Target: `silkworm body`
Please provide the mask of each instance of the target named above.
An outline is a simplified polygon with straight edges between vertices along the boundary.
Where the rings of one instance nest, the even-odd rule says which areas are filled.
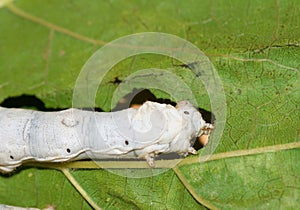
[[[85,111],[77,109],[69,109],[57,112],[42,112],[33,110],[0,108],[0,169],[4,172],[10,172],[26,161],[60,162],[74,160],[90,158],[94,159],[117,158],[145,158],[148,162],[150,166],[154,165],[154,158],[157,154],[174,152],[184,155],[195,152],[191,145],[196,137],[201,136],[204,128],[208,125],[202,118],[200,113],[187,101],[179,102],[176,107],[169,105],[152,102],[148,101],[138,108],[130,108],[115,112],[97,112]]]

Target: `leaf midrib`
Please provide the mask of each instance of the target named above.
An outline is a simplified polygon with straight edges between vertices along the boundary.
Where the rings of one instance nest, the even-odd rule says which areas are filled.
[[[300,148],[300,141],[296,142],[289,143],[283,144],[281,144],[269,146],[256,148],[244,150],[234,150],[229,152],[219,153],[211,155],[207,155],[198,157],[199,156],[184,159],[184,160],[180,162],[177,166],[187,165],[196,163],[200,163],[230,158],[237,157],[255,155],[265,153],[275,152],[292,149]]]

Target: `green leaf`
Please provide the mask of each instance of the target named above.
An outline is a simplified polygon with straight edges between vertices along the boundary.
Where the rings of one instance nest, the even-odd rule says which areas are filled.
[[[90,209],[90,206],[66,179],[63,174],[58,172],[54,170],[30,169],[26,169],[21,171],[13,176],[2,176],[0,183],[0,202],[3,204],[26,207],[32,207],[45,208],[48,206],[53,206],[59,209],[73,209],[79,207],[83,209]]]
[[[282,145],[279,145],[256,149],[248,150],[242,150],[215,154],[206,162],[202,162],[197,158],[189,158],[180,163],[175,169],[177,174],[196,199],[210,208],[233,209],[249,208],[250,209],[270,209],[275,208],[294,209],[299,206],[300,180],[298,176],[300,168],[298,163],[300,159],[300,142]]]
[[[0,203],[19,206],[44,208],[48,205],[53,205],[60,209],[92,208],[85,200],[91,199],[98,207],[110,209],[138,208],[143,209],[153,208],[166,209],[196,208],[247,209],[294,209],[299,208],[300,171],[299,162],[300,92],[299,77],[300,58],[299,42],[300,38],[299,19],[300,6],[297,0],[287,1],[203,1],[133,1],[126,3],[121,1],[105,2],[94,1],[20,0],[4,6],[0,3],[0,23],[1,27],[0,40],[0,102],[9,97],[25,94],[35,95],[44,102],[46,107],[54,107],[66,108],[72,106],[72,95],[76,79],[82,67],[88,58],[104,44],[122,36],[138,32],[153,31],[169,33],[185,38],[207,54],[212,61],[222,81],[226,95],[227,108],[226,127],[217,149],[207,162],[201,162],[198,156],[185,159],[173,170],[152,177],[136,179],[119,176],[104,170],[78,169],[70,172],[63,168],[67,178],[59,171],[48,169],[21,168],[15,174],[0,176]],[[182,78],[193,91],[199,104],[203,108],[210,110],[210,100],[203,85],[193,78],[193,74],[180,67],[176,67],[171,59],[156,55],[145,55],[133,57],[121,62],[110,71],[99,90],[95,103],[106,111],[110,111],[112,94],[118,85],[111,82],[116,77],[123,79],[138,69],[154,67],[167,69]],[[166,94],[157,90],[152,92],[158,97],[170,97]],[[76,188],[72,187],[67,177],[70,179]],[[140,173],[132,169],[131,173]],[[202,152],[210,149],[210,145]],[[214,142],[213,135],[210,143]]]
[[[95,202],[105,209],[184,209],[206,209],[198,204],[188,192],[175,174],[170,170],[158,176],[154,176],[140,179],[122,177],[114,174],[110,171],[104,170],[93,170],[88,174],[83,170],[77,170],[72,172],[72,174],[80,185],[84,187],[88,195],[92,195]],[[128,169],[127,173],[143,173],[148,169],[132,170]],[[124,174],[124,169],[120,169]],[[92,178],[88,176],[92,174]]]

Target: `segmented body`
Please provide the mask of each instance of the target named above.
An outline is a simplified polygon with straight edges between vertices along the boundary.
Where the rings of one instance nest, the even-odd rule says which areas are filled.
[[[159,154],[175,152],[179,154],[195,153],[195,151],[191,146],[193,140],[197,137],[202,135],[204,130],[208,125],[202,118],[200,113],[187,101],[179,102],[176,107],[170,105],[157,103],[148,101],[138,108],[130,108],[115,112],[104,113],[79,110],[80,109],[72,109],[56,112],[44,112],[21,109],[16,109],[0,108],[0,170],[6,172],[10,172],[26,161],[59,162],[90,158],[94,159],[115,158],[145,158],[148,162],[150,166],[154,166],[154,157]]]

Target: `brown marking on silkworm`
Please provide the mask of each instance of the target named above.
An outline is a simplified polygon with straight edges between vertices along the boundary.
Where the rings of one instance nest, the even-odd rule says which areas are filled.
[[[138,104],[133,104],[129,107],[137,109],[142,105]]]
[[[201,145],[206,146],[208,142],[209,135],[205,134],[201,135],[199,138],[198,136],[198,141],[199,141]]]
[[[206,124],[206,126],[202,128],[203,133],[202,134],[202,135],[198,137],[198,142],[199,140],[200,144],[204,146],[207,145],[209,137],[211,131],[215,129],[215,127],[211,124]]]

